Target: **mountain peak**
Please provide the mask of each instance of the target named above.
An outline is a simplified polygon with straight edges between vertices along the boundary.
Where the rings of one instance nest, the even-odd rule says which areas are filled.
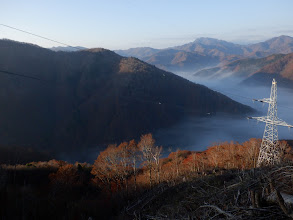
[[[110,56],[114,58],[115,57],[120,57],[120,55],[119,55],[113,51],[103,48],[90,48],[92,49],[81,50],[83,51],[91,53],[93,53],[97,54]]]
[[[215,38],[205,37],[202,37],[195,39],[194,42],[218,42],[222,40],[220,40]]]
[[[281,38],[291,38],[292,40],[292,37],[287,35],[282,35],[278,37]]]
[[[150,65],[138,59],[133,57],[128,57],[130,58],[122,58],[119,65],[119,73],[138,73],[152,71],[151,69],[152,69]]]
[[[293,39],[291,36],[286,35],[282,35],[278,37],[275,37],[276,40],[276,38],[283,39]],[[273,37],[272,39],[274,39]]]
[[[191,43],[198,43],[206,45],[216,45],[220,43],[223,44],[234,44],[223,40],[221,40],[214,38],[205,37],[201,37],[199,38],[198,38],[194,41]]]
[[[73,46],[75,47],[71,46],[65,46],[67,47],[60,46],[55,47],[47,48],[49,49],[56,52],[60,51],[67,52],[73,52],[87,49],[87,48],[79,46]]]
[[[72,53],[56,53],[44,48],[37,48],[28,45],[24,47],[7,45],[7,42],[0,41],[0,66],[4,66],[9,71],[19,73],[34,73],[36,77],[50,81],[50,85],[46,86],[33,80],[18,79],[3,75],[0,81],[0,94],[6,94],[0,96],[0,103],[2,107],[0,111],[1,119],[0,130],[6,130],[5,134],[0,132],[0,143],[29,146],[56,146],[64,152],[67,148],[84,150],[85,147],[93,147],[118,141],[137,138],[143,133],[172,126],[188,115],[196,117],[205,116],[207,112],[224,112],[230,114],[242,114],[250,112],[252,109],[234,101],[201,85],[195,84],[174,74],[159,69],[135,58],[128,58],[122,57],[109,50],[98,48]],[[4,127],[9,123],[9,128]]]
[[[293,38],[289,36],[285,35],[280,35],[282,36],[275,37],[270,39],[264,42],[266,42],[270,43],[275,42],[280,42],[284,43],[293,42]]]
[[[109,52],[110,50],[102,48],[93,48],[85,50],[86,51],[95,53],[104,52]]]

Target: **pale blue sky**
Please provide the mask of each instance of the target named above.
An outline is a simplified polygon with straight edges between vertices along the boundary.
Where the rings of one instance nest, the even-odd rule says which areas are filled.
[[[287,0],[179,0],[103,0],[5,0],[0,0],[0,23],[12,26],[57,40],[74,46],[97,47],[102,47],[110,49],[125,49],[133,47],[149,46],[156,48],[163,48],[187,43],[199,37],[211,37],[239,43],[250,43],[262,41],[276,36],[283,35],[293,36],[293,0]],[[0,26],[0,38],[7,38],[19,41],[34,43],[44,47],[62,46],[54,43]]]

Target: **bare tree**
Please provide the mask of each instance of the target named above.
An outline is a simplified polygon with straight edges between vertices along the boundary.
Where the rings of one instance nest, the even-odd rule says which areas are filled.
[[[137,144],[134,139],[129,142],[129,154],[130,158],[131,166],[133,170],[134,180],[134,186],[135,192],[137,189],[137,170],[139,163],[141,160],[141,152],[140,152]]]
[[[246,158],[249,160],[249,161],[247,165],[249,167],[256,168],[257,162],[260,146],[260,142],[259,142],[255,139],[250,139],[249,142],[250,143],[247,150],[247,154],[248,154]]]
[[[191,171],[194,172],[196,171],[196,152],[193,152],[191,156],[192,156],[191,167]]]
[[[120,166],[118,172],[119,176],[124,184],[126,189],[127,195],[128,193],[128,178],[130,174],[131,170],[131,164],[130,151],[129,146],[127,142],[122,142],[117,148],[120,159]]]
[[[174,162],[176,173],[177,178],[179,175],[179,168],[181,161],[180,160],[179,149],[177,149],[175,153]]]
[[[95,161],[91,173],[102,183],[108,188],[111,193],[111,186],[114,181],[117,185],[118,183],[118,175],[119,177],[118,170],[119,170],[120,158],[117,149],[116,145],[109,145],[105,150],[100,153],[98,157]]]
[[[162,146],[158,147],[160,146],[157,146],[154,148],[153,157],[155,164],[156,179],[157,183],[160,183],[160,159],[162,150]]]
[[[149,182],[151,188],[152,186],[152,175],[153,161],[154,149],[155,145],[155,141],[152,136],[153,135],[149,133],[149,134],[142,135],[139,143],[138,144],[139,147],[142,153],[147,167],[149,171]]]

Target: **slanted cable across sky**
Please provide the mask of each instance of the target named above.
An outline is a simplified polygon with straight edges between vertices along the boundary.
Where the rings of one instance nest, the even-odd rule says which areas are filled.
[[[75,0],[59,0],[41,1],[37,0],[23,1],[14,1],[0,0],[0,23],[5,24],[67,43],[74,46],[81,46],[90,48],[99,47],[110,49],[126,49],[136,47],[145,47],[164,48],[179,45],[193,41],[197,38],[202,37],[216,38],[241,44],[260,42],[279,35],[286,35],[293,36],[293,15],[291,10],[293,6],[293,1],[289,0],[236,0],[184,0],[180,1],[164,0],[111,0],[97,1],[85,0],[81,1]],[[61,46],[55,43],[6,28],[2,26],[0,30],[0,39],[4,38],[37,44],[43,47]]]

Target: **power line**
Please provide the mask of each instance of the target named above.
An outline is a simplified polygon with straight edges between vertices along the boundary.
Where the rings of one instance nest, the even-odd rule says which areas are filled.
[[[80,48],[72,46],[68,44],[55,40],[30,32],[17,28],[5,24],[1,24],[0,22],[0,25],[8,28],[22,32],[28,34],[44,39],[53,42],[58,43],[62,45],[63,45],[80,50]],[[33,79],[41,81],[45,81],[49,82],[49,81],[38,78],[37,77],[29,76],[21,74],[14,73],[6,71],[0,70],[1,74],[2,73],[19,76],[22,77]],[[224,93],[243,98],[251,100],[253,100],[253,98],[240,95],[234,94],[229,92],[221,91],[215,90],[217,89],[210,88],[217,92],[224,94]],[[293,110],[293,108],[288,107],[279,105],[279,107],[281,107]],[[157,104],[159,103],[154,103]]]
[[[73,48],[79,49],[79,48],[71,46],[71,45],[45,37],[40,35],[29,32],[24,30],[7,25],[3,24],[0,23],[0,25],[1,25],[8,28],[22,32],[28,34],[44,39],[57,43]],[[0,70],[0,73],[3,73],[18,76],[22,77],[27,78],[33,79],[41,81],[46,81],[39,78],[34,77],[21,74],[19,74],[3,70]],[[147,101],[139,99],[135,99],[138,101],[145,102],[147,102],[159,105],[163,103],[157,102]],[[184,111],[187,109],[179,105],[174,105],[174,107],[180,108],[184,109]],[[194,112],[194,110],[193,109],[189,109],[189,111]],[[169,104],[167,105],[171,105],[173,104]],[[165,103],[164,103],[162,104],[167,104]]]
[[[158,101],[157,102],[149,100],[146,100],[142,98],[137,97],[121,96],[121,95],[118,97],[122,98],[130,100],[130,99],[135,100],[141,102],[153,104],[158,105],[168,105],[177,108],[182,109],[182,111],[192,113],[198,113],[200,112],[193,109],[178,105],[169,103],[165,103]],[[0,73],[10,75],[36,80],[51,83],[57,84],[59,84],[52,81],[46,80],[36,77],[22,74],[16,73],[10,71],[2,70],[0,68]],[[206,113],[207,115],[212,114],[214,113],[212,112],[208,112],[210,113]]]
[[[27,78],[40,81],[49,82],[50,82],[50,81],[39,78],[32,76],[21,74],[8,71],[4,70],[1,70],[0,68],[0,73],[4,74],[17,76],[20,77]]]
[[[165,103],[160,101],[154,102],[156,101],[146,100],[144,98],[136,97],[122,96],[120,95],[121,98],[128,99],[136,100],[137,101],[147,103],[151,103],[157,105],[167,105],[172,106],[176,108],[182,109],[184,112],[195,113],[199,113],[199,111],[179,105],[169,103]],[[0,69],[0,73],[10,75],[36,80],[49,83],[53,83],[57,85],[58,83],[33,76],[17,73]],[[225,91],[213,90],[215,91],[223,94],[224,93],[228,93],[228,94],[251,100],[253,100],[252,98],[243,96],[241,95],[230,93],[229,93]],[[292,110],[293,110],[293,109],[289,107],[277,105],[280,107],[286,108]],[[212,112],[208,112],[207,115],[212,114],[213,114]]]
[[[63,45],[80,50],[80,48],[72,46],[68,44],[55,40],[49,38],[30,32],[17,28],[4,24],[1,24],[0,22],[0,25],[11,29],[16,30],[20,32],[21,32],[35,36],[49,41],[57,43]]]
[[[161,101],[153,101],[144,99],[144,98],[137,97],[121,96],[121,95],[118,97],[122,98],[130,100],[130,99],[135,100],[141,102],[153,104],[158,105],[165,105],[180,109],[184,112],[195,113],[200,113],[200,111],[185,107],[180,105],[168,103],[165,103]],[[10,75],[36,80],[51,83],[53,83],[57,85],[58,83],[51,81],[47,80],[32,76],[21,74],[9,71],[3,70],[0,69],[0,73]],[[214,112],[207,112],[206,115],[210,115],[215,113]]]

